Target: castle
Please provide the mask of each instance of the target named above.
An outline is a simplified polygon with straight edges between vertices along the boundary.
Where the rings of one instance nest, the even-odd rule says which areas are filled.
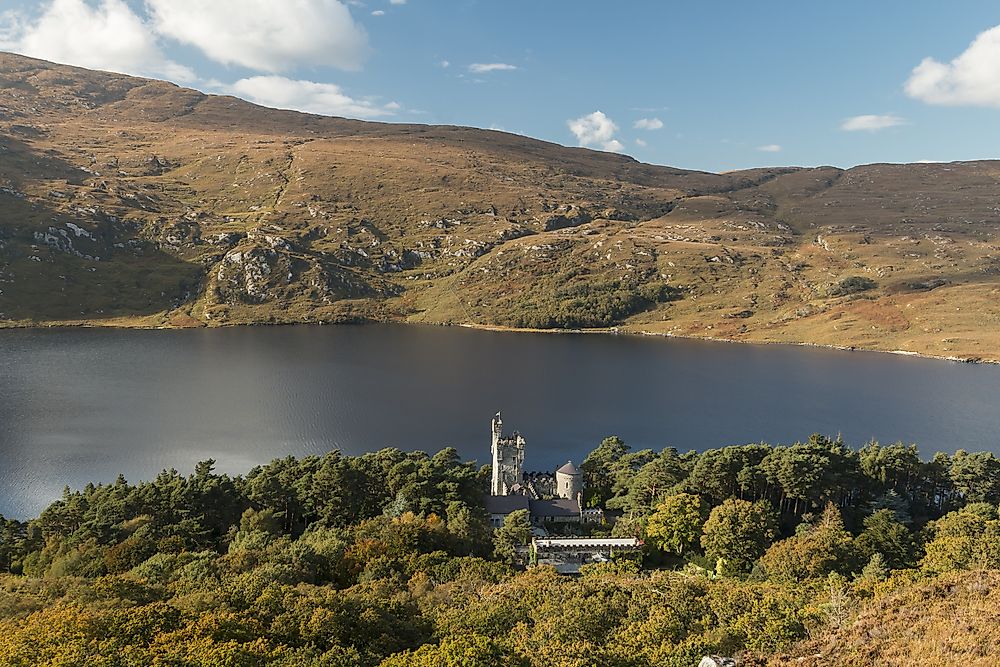
[[[510,437],[503,436],[501,415],[498,411],[491,423],[492,442],[491,446],[492,458],[492,480],[491,493],[495,496],[503,496],[512,495],[523,482],[523,466],[525,447],[525,440],[517,431]]]
[[[570,460],[553,473],[525,473],[523,469],[526,441],[519,433],[515,432],[509,436],[504,435],[501,415],[499,411],[491,421],[492,478],[490,495],[485,499],[493,526],[499,527],[510,513],[519,509],[528,510],[533,524],[540,526],[549,523],[576,523],[602,520],[601,510],[582,510],[583,474]]]

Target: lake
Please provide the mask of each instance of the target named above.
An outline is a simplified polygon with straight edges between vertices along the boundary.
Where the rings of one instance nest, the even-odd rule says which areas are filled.
[[[702,449],[758,441],[789,443],[820,431],[859,446],[868,440],[917,442],[925,456],[937,450],[996,450],[1000,424],[1000,368],[875,353],[626,336],[505,333],[450,327],[372,325],[227,328],[165,331],[78,329],[0,330],[0,514],[27,518],[61,495],[63,487],[112,481],[120,471],[131,481],[150,478],[165,467],[189,473],[197,461],[212,457],[221,471],[237,473],[278,456],[320,454],[336,448],[353,455],[389,446],[430,451],[454,445],[463,457],[489,462],[490,417],[502,409],[506,430],[519,430],[527,437],[527,469],[550,469],[570,459],[579,462],[603,437],[616,433],[634,448]]]

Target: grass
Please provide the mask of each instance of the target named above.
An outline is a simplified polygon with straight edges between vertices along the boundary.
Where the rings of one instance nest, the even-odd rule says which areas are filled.
[[[810,667],[833,665],[840,667],[859,667],[877,664],[919,664],[926,667],[981,666],[993,665],[1000,650],[1000,571],[985,570],[944,575],[932,580],[908,584],[865,603],[839,627],[833,628],[798,646],[789,654],[777,656],[767,663],[774,666],[792,664]]]
[[[0,325],[208,326],[371,319],[511,327],[612,327],[624,331],[762,342],[807,343],[1000,361],[1000,214],[994,209],[998,162],[868,166],[851,169],[766,169],[714,174],[641,164],[625,156],[568,148],[504,133],[462,128],[369,123],[263,109],[238,100],[203,95],[158,82],[76,69],[0,53],[0,103],[10,110],[0,129]],[[99,242],[73,236],[74,248],[102,259],[97,263],[39,243],[34,234],[72,224],[90,231]],[[225,262],[232,252],[266,257],[266,276],[246,276],[246,266]]]

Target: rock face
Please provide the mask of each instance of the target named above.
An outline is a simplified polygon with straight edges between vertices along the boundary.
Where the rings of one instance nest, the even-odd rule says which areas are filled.
[[[594,219],[588,212],[575,205],[561,205],[553,212],[542,216],[542,226],[544,231],[552,231],[565,228],[574,227],[590,222]]]
[[[737,667],[736,661],[730,658],[712,655],[703,657],[698,667]]]

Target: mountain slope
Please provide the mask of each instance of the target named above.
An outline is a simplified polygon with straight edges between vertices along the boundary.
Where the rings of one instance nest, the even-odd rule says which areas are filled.
[[[778,168],[715,174],[642,164],[626,156],[565,147],[519,136],[469,128],[371,123],[266,109],[234,98],[212,96],[160,82],[57,65],[0,53],[0,320],[8,325],[45,324],[172,326],[377,319],[545,328],[616,326],[624,330],[762,341],[805,342],[997,359],[1000,204],[1000,162],[918,165],[871,165],[847,170]]]

